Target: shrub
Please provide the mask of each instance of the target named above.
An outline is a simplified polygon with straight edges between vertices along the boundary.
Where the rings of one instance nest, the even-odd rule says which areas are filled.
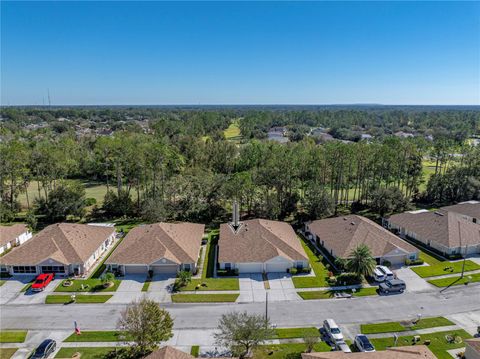
[[[362,279],[361,276],[355,273],[346,272],[341,274],[337,276],[337,284],[340,285],[349,285],[362,283],[361,282]]]
[[[420,265],[424,264],[424,261],[420,259],[410,260],[411,259],[406,259],[405,261],[405,265],[409,266],[416,265]]]
[[[337,278],[334,276],[332,276],[327,279],[328,284],[332,286],[337,284]]]
[[[382,266],[383,265],[387,267],[391,267],[391,265],[392,265],[390,261],[386,260],[383,260],[382,262]]]
[[[293,275],[296,275],[298,271],[297,268],[293,267],[289,269],[289,273]]]
[[[217,272],[217,276],[238,276],[238,269],[232,269],[228,270],[222,269],[218,269]]]

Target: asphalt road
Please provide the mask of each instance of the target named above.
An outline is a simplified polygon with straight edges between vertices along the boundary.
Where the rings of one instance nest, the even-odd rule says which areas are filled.
[[[471,312],[480,309],[480,284],[454,288],[442,293],[438,291],[374,297],[287,302],[269,302],[268,313],[272,323],[282,327],[320,326],[325,318],[334,318],[340,324],[350,324],[404,319],[414,317],[420,312],[423,317]],[[23,305],[8,304],[0,307],[0,329],[56,330],[71,329],[73,321],[77,321],[83,330],[115,329],[120,312],[126,305],[101,304],[45,305],[46,304]],[[171,304],[163,306],[173,315],[175,322],[175,329],[211,329],[215,328],[221,315],[231,311],[246,311],[252,313],[265,313],[265,303],[233,304]]]

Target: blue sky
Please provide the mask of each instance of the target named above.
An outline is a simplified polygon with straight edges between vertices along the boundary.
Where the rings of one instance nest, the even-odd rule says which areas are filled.
[[[480,2],[176,2],[1,2],[1,104],[41,104],[49,88],[52,104],[343,104],[350,103],[417,104],[480,104]]]

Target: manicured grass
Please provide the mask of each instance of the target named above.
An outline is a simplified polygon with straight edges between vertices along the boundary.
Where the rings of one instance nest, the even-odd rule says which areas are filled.
[[[440,264],[446,261],[443,260],[440,260],[440,258],[435,257],[420,249],[419,258],[420,259],[432,266]]]
[[[105,359],[106,355],[115,349],[114,347],[72,347],[70,348],[61,348],[57,354],[56,354],[55,358],[70,358],[77,352],[81,354],[81,359]]]
[[[65,281],[63,281],[55,288],[55,292],[113,292],[117,290],[119,285],[121,281],[119,280],[114,280],[114,285],[109,288],[104,288],[101,279],[95,279],[90,279],[80,280],[74,279],[73,284],[67,288],[62,285]],[[84,288],[82,291],[82,285],[83,284]]]
[[[203,267],[202,278],[210,278],[214,276],[215,258],[215,248],[218,242],[218,238],[219,230],[213,230],[208,233],[208,237],[207,241],[205,258],[204,260]]]
[[[462,271],[463,261],[451,262],[444,261],[434,265],[414,267],[411,268],[416,274],[423,278],[428,277],[438,276],[450,274],[461,273]],[[465,260],[465,272],[469,271],[480,270],[480,266],[474,262],[470,260]]]
[[[239,295],[240,294],[172,294],[172,302],[177,303],[197,303],[218,302],[235,302]]]
[[[0,287],[6,283],[6,281],[4,280],[0,280]]]
[[[192,279],[190,283],[186,286],[179,289],[182,291],[195,291],[193,290],[202,291],[227,290],[239,290],[239,282],[238,278],[206,278],[204,279]],[[197,285],[200,285],[198,289],[196,289]],[[205,284],[206,286],[201,285]]]
[[[0,348],[0,359],[10,359],[13,355],[18,349],[16,348]]]
[[[458,276],[450,277],[449,278],[437,279],[427,281],[431,284],[435,285],[437,287],[441,287],[456,286],[468,283],[471,283],[480,282],[480,273],[474,274],[470,274],[470,276],[467,272],[461,280],[460,278],[462,277]]]
[[[149,279],[147,282],[146,280],[142,287],[142,292],[147,292],[149,289],[151,282]]]
[[[448,343],[445,338],[446,335],[460,336],[464,340],[472,337],[468,333],[463,330],[457,330],[453,331],[439,332],[420,335],[421,340],[418,344],[423,344],[426,340],[430,340],[430,344],[428,347],[438,359],[450,359],[452,358],[447,350],[465,347],[465,342],[459,343]],[[372,344],[374,345],[377,351],[384,350],[388,347],[393,346],[394,343],[393,334],[391,338],[387,338],[371,339]],[[397,346],[406,346],[413,345],[413,336],[402,336],[398,338]]]
[[[104,303],[110,299],[113,295],[76,295],[75,303],[81,304],[92,303]],[[70,303],[71,299],[71,295],[48,295],[45,300],[45,304],[66,304]]]
[[[324,299],[328,299],[333,298],[336,291],[328,290],[322,290],[318,291],[309,291],[297,292],[301,298],[305,300]],[[370,296],[377,295],[377,287],[368,287],[364,288],[356,289],[355,294],[350,290],[346,290],[341,292],[351,293],[353,297],[357,297]]]
[[[302,237],[299,237],[302,245],[309,259],[310,264],[315,272],[315,277],[309,276],[296,276],[292,277],[295,288],[307,288],[324,287],[328,287],[327,279],[328,275],[328,271],[318,256],[315,255],[311,246],[311,244],[306,242]]]
[[[285,344],[263,345],[256,348],[252,356],[256,359],[301,359],[301,354],[305,352],[306,348],[305,344],[299,343],[288,343],[290,344]],[[324,342],[318,342],[314,347],[313,352],[324,352],[331,351],[331,347]]]
[[[67,338],[63,342],[117,342],[128,341],[128,336],[124,333],[120,331],[82,331],[80,335],[73,333]]]
[[[27,292],[30,288],[33,283],[34,280],[33,279],[23,287],[20,292]]]
[[[404,326],[399,322],[389,322],[370,324],[363,324],[360,326],[362,334],[374,334],[378,333],[399,332],[405,331],[439,327],[445,326],[454,325],[454,323],[443,317],[432,317],[430,318],[423,318],[419,321],[417,325],[409,326]]]
[[[302,338],[307,334],[311,336],[316,336],[320,337],[320,333],[318,329],[314,327],[307,327],[303,328],[278,328],[274,329],[275,333],[275,335],[270,339],[281,339],[298,338]]]
[[[27,334],[27,330],[21,331],[10,331],[6,330],[8,331],[0,331],[0,343],[23,343],[25,340]]]
[[[191,349],[190,354],[194,357],[199,357],[199,352],[200,350],[198,345],[195,345],[191,347]]]

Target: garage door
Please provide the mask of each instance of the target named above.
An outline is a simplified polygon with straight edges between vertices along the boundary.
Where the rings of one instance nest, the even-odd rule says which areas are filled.
[[[405,263],[406,257],[405,255],[400,255],[402,256],[388,256],[381,258],[388,261],[393,265],[395,266],[402,265]]]
[[[289,263],[267,263],[266,266],[266,270],[268,273],[281,272],[286,272],[288,268],[290,268],[293,266]]]
[[[154,265],[156,266],[152,266],[151,268],[155,274],[176,274],[178,270],[178,265]]]
[[[238,266],[239,273],[262,273],[263,271],[263,263],[239,263]]]
[[[125,274],[141,274],[145,273],[146,274],[148,270],[148,267],[145,265],[126,265],[125,268]]]

